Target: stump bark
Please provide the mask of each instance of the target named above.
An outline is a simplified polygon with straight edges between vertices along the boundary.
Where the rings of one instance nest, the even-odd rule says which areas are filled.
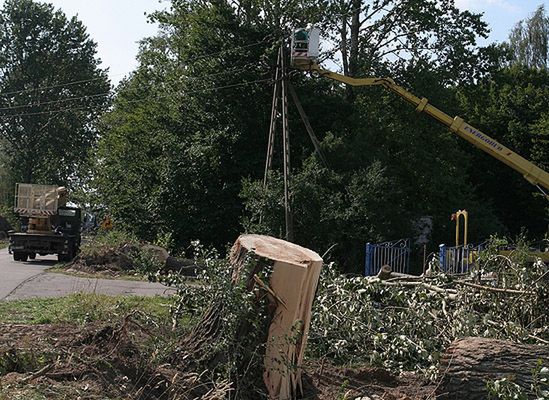
[[[301,389],[301,367],[305,351],[311,316],[312,305],[316,290],[323,261],[317,253],[289,242],[267,236],[257,235],[241,235],[235,243],[231,251],[231,263],[233,267],[233,281],[245,278],[248,282],[262,285],[266,284],[254,278],[255,271],[244,271],[245,259],[249,256],[267,261],[273,265],[268,284],[265,288],[271,297],[272,317],[268,332],[264,362],[263,379],[269,395],[269,399],[295,399]]]
[[[448,400],[459,399],[482,400],[487,398],[486,386],[488,381],[504,378],[508,378],[529,392],[533,379],[533,371],[541,359],[544,366],[549,365],[549,346],[519,344],[508,341],[482,338],[466,338],[453,342],[443,356],[440,364],[441,382],[437,390],[438,398]]]

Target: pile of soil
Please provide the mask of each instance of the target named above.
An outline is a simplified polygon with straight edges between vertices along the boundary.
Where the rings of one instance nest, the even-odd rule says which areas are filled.
[[[139,247],[129,243],[116,247],[102,247],[93,252],[86,252],[81,254],[70,263],[66,264],[64,268],[71,272],[76,271],[91,274],[98,273],[115,276],[124,274],[135,270],[133,255],[139,251]]]
[[[7,394],[9,399],[16,394],[26,397],[31,393],[39,393],[49,398],[112,399],[116,398],[139,399],[184,399],[201,398],[205,393],[196,373],[182,371],[175,359],[168,363],[170,348],[168,344],[176,342],[173,333],[132,314],[117,324],[95,323],[80,327],[62,324],[42,325],[0,325],[0,397]],[[397,376],[383,369],[369,368],[347,368],[337,367],[321,361],[307,362],[304,386],[306,399],[331,400],[338,398],[399,400],[426,399],[434,393],[434,388],[424,383],[422,379],[413,375]]]
[[[144,251],[148,252],[152,257],[156,258],[158,265],[161,265],[166,272],[171,271],[175,271],[180,273],[185,276],[194,277],[202,267],[193,260],[173,257],[162,247],[149,244],[138,245],[131,243],[126,243],[116,247],[102,247],[89,251],[85,252],[63,267],[68,272],[79,272],[87,274],[94,274],[112,276],[119,276],[131,274],[137,272],[135,256]]]

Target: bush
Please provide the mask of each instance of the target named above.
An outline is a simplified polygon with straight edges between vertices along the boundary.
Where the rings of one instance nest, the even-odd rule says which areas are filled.
[[[199,283],[176,273],[165,275],[157,275],[158,281],[177,288],[177,304],[172,311],[174,326],[183,320],[190,328],[181,346],[183,354],[178,358],[184,361],[180,369],[192,368],[204,381],[204,388],[210,388],[220,383],[230,383],[230,398],[247,399],[267,398],[262,378],[266,339],[270,320],[266,311],[267,298],[247,289],[245,279],[235,283],[232,278],[232,268],[227,260],[221,259],[216,251],[206,249],[197,241],[193,243],[195,263],[206,266],[198,275]],[[265,281],[270,274],[269,266],[257,269],[258,276]],[[250,258],[242,270],[249,270]]]

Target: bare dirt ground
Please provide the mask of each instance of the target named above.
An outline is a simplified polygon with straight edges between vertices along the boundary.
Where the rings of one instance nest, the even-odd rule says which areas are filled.
[[[151,354],[145,354],[149,341],[153,338],[139,322],[126,319],[122,324],[95,323],[82,327],[67,325],[0,325],[0,398],[12,399],[19,398],[31,399],[36,398],[60,399],[64,398],[95,399],[160,399],[165,397],[169,391],[169,379],[168,374],[161,373],[162,366],[143,363]]]
[[[362,367],[355,367],[351,368],[334,366],[324,362],[308,362],[305,367],[306,371],[305,386],[311,398],[320,400],[337,399],[354,399],[361,398],[373,400],[377,399],[390,400],[408,400],[433,399],[435,387],[418,376],[411,373],[396,375],[382,368]]]
[[[170,334],[166,331],[160,332],[159,328],[148,324],[137,316],[130,316],[118,323],[96,323],[80,326],[61,324],[29,325],[0,325],[0,398],[51,399],[73,398],[86,399],[168,399],[177,392],[181,399],[186,399],[185,389],[178,381],[178,371],[176,366],[162,361],[161,352],[171,350],[164,347]],[[434,391],[434,387],[426,384],[419,378],[413,375],[397,376],[383,369],[360,367],[352,368],[336,367],[320,360],[306,362],[304,380],[305,398],[323,400],[364,398],[368,399],[400,400],[429,399]]]

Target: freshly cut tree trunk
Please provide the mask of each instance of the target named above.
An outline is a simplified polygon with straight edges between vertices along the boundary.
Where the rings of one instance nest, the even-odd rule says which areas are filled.
[[[233,266],[233,282],[244,276],[248,277],[248,282],[253,282],[254,271],[243,271],[244,261],[249,256],[265,260],[274,265],[266,290],[270,293],[273,310],[266,346],[263,377],[270,399],[293,399],[302,391],[301,382],[301,367],[305,351],[311,317],[311,310],[323,262],[317,253],[289,242],[267,236],[255,235],[241,235],[235,243],[231,252],[231,262]],[[256,277],[255,284],[261,284]]]
[[[473,337],[459,340],[452,343],[443,356],[440,364],[441,382],[437,390],[438,398],[443,399],[459,399],[482,400],[487,398],[486,382],[504,378],[509,378],[528,392],[533,379],[533,371],[541,360],[544,366],[549,365],[549,346],[518,344],[508,341]]]

